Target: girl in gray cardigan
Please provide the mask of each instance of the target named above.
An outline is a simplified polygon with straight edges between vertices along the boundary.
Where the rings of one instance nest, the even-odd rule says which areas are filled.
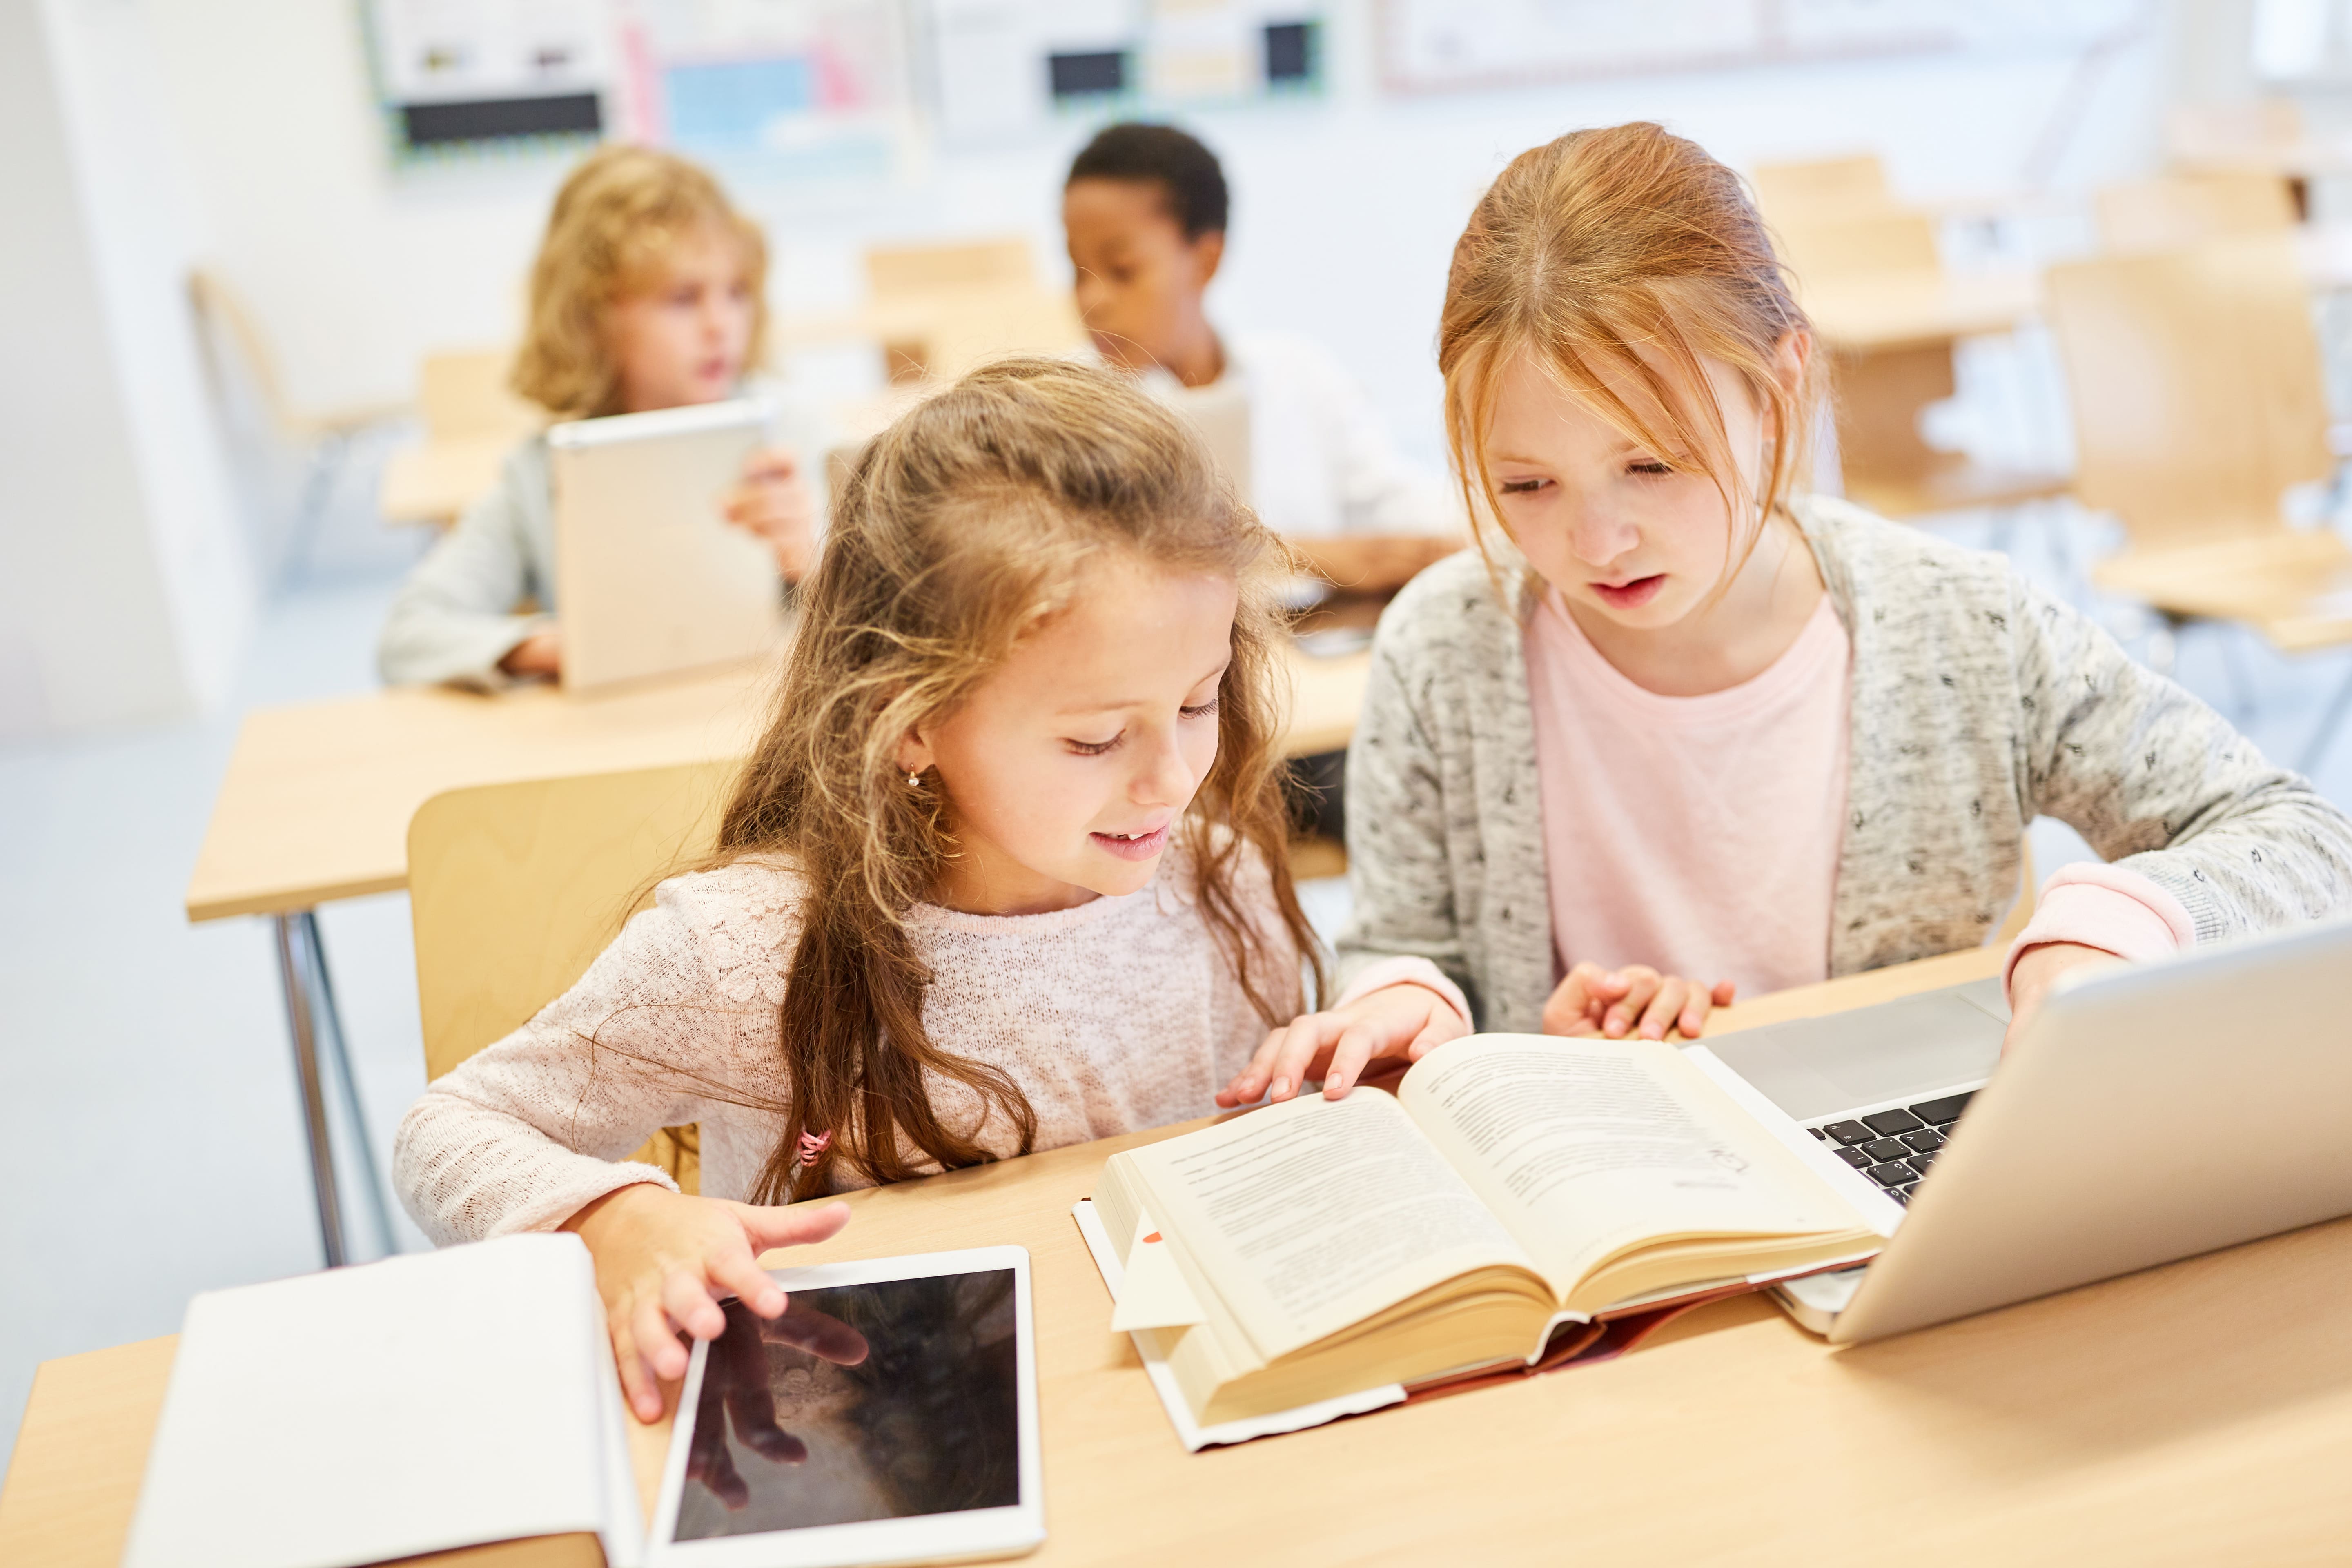
[[[2135,664],[2089,619],[2032,588],[2000,556],[1967,552],[1831,499],[1790,495],[1819,395],[1809,328],[1737,177],[1690,142],[1640,124],[1572,134],[1519,157],[1486,195],[1457,247],[1440,336],[1449,432],[1482,547],[1430,568],[1383,616],[1349,769],[1352,921],[1339,942],[1341,993],[1334,1006],[1275,1032],[1220,1101],[1238,1105],[1319,1079],[1336,1098],[1376,1058],[1412,1058],[1468,1029],[1693,1036],[1736,986],[1769,990],[1982,943],[2018,893],[2027,826],[2041,814],[2070,822],[2110,863],[2060,869],[2006,962],[2015,1031],[2062,973],[2326,916],[2352,907],[2352,821],[2188,692]]]

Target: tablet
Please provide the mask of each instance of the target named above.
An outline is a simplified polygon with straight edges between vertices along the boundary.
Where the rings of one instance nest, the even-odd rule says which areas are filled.
[[[747,660],[773,647],[782,628],[784,600],[772,547],[725,519],[722,509],[749,457],[767,441],[772,411],[762,398],[744,399],[562,424],[548,432],[555,530],[555,605],[563,640],[562,686],[573,693]]]
[[[781,1319],[761,1320],[730,1298],[724,1333],[693,1348],[648,1546],[649,1568],[830,1568],[834,1565],[1005,1557],[1034,1549],[1045,1537],[1028,1253],[1020,1247],[1000,1247],[771,1271],[791,1300]]]

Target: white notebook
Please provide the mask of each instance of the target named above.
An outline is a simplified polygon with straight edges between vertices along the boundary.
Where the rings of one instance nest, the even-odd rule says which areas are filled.
[[[588,1252],[574,1235],[527,1235],[197,1296],[187,1314],[123,1563],[126,1568],[341,1568],[489,1542],[583,1531],[597,1533],[611,1568],[635,1568],[645,1544],[620,1397]]]

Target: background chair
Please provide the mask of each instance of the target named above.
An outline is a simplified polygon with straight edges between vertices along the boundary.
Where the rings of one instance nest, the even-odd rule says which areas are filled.
[[[1898,519],[1973,509],[2002,509],[2065,493],[2067,478],[2056,472],[2003,467],[1930,446],[1920,433],[1920,418],[1927,407],[1956,395],[1955,336],[1940,331],[1905,341],[1859,346],[1826,341],[1834,406],[1839,462],[1847,495],[1883,515]],[[1900,207],[1823,205],[1792,209],[1774,225],[1782,257],[1795,272],[1809,307],[1837,297],[1904,292],[1931,299],[1946,287],[1933,217]]]
[[[2303,278],[2288,237],[2225,238],[2175,251],[2100,258],[2052,268],[2047,278],[2047,316],[2069,379],[2078,465],[2075,492],[2086,506],[2115,514],[2128,536],[2126,551],[2093,569],[2094,582],[2145,600],[2175,631],[2195,620],[2230,621],[2252,627],[2284,653],[2352,644],[2352,550],[2332,529],[2294,530],[2281,513],[2282,498],[2291,487],[2329,479],[2335,468],[2318,349]],[[2352,700],[2351,677],[2330,702],[2300,762],[2306,773],[2317,763]]]
[[[387,521],[449,528],[473,501],[494,488],[504,458],[518,442],[547,423],[547,413],[510,391],[511,352],[500,349],[448,351],[427,354],[419,366],[417,406],[425,426],[425,441],[388,455],[379,489],[379,509]]]
[[[710,849],[737,764],[730,761],[473,787],[436,795],[418,809],[408,832],[409,889],[428,1081],[519,1026],[577,980],[635,910],[647,905],[655,880]],[[699,1185],[695,1128],[666,1129],[632,1157],[668,1169],[687,1192]]]
[[[2289,180],[2276,173],[2255,169],[2213,169],[2181,172],[2154,179],[2121,183],[2101,188],[2094,198],[2101,242],[2108,251],[2122,252],[2176,248],[2229,236],[2286,233],[2298,223]]]

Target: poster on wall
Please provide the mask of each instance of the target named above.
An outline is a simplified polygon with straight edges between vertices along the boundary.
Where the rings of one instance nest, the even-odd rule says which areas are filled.
[[[617,99],[622,129],[633,137],[715,163],[758,162],[764,173],[829,177],[875,176],[893,169],[911,132],[907,30],[901,6],[890,0],[614,0],[619,68]]]
[[[1321,13],[1318,0],[928,0],[933,104],[940,131],[950,142],[975,137],[999,137],[1051,126],[1065,114],[1143,113],[1255,103],[1320,91],[1324,79]]]
[[[716,163],[755,163],[763,176],[866,177],[893,169],[911,134],[911,98],[904,0],[363,0],[380,100],[397,160],[404,163],[582,146],[607,135],[668,147]]]
[[[1590,77],[1708,69],[1957,49],[2081,47],[2132,24],[2149,0],[1647,0],[1636,6],[1612,0],[1379,0],[1378,56],[1382,85],[1392,93],[1422,93],[1577,79]]]
[[[613,39],[605,0],[369,0],[366,20],[381,102],[396,155],[406,161],[426,160],[497,146],[520,147],[593,140],[605,130],[604,94],[611,80]]]

